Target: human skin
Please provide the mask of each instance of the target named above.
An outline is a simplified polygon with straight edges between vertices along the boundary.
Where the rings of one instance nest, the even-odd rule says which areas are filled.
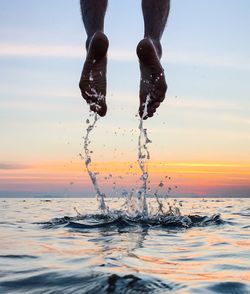
[[[169,14],[170,6],[170,0],[142,0],[142,7],[144,22],[144,38],[138,43],[136,51],[138,56],[141,76],[140,83],[139,97],[140,97],[139,115],[145,119],[152,117],[156,110],[164,99],[167,90],[167,86],[165,78],[164,70],[160,62],[162,54],[161,40]],[[98,113],[101,116],[105,116],[107,111],[106,96],[107,81],[106,77],[107,65],[107,54],[109,43],[107,36],[104,33],[104,21],[108,0],[80,0],[82,16],[83,21],[87,35],[86,46],[87,53],[82,72],[79,84],[80,89],[83,97],[89,105],[91,110]],[[146,100],[147,102],[147,112],[144,111]]]

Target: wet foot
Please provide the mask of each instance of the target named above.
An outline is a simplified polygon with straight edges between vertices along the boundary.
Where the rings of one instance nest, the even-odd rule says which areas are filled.
[[[145,38],[138,43],[137,50],[137,54],[139,59],[140,65],[141,76],[140,89],[140,101],[139,114],[143,119],[147,119],[148,117],[152,117],[156,110],[160,105],[160,103],[164,100],[167,89],[167,85],[165,79],[164,70],[162,67],[160,62],[161,50],[160,44],[156,45],[151,39]]]
[[[101,116],[105,116],[107,111],[106,98],[106,78],[107,56],[107,52],[109,43],[107,37],[101,32],[96,32],[93,36],[89,43],[87,50],[87,56],[84,64],[79,86],[83,97],[89,105],[91,110],[97,113]]]

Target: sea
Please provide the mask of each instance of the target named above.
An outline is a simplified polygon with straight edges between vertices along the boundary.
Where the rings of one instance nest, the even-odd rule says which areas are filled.
[[[105,198],[106,211],[100,210],[98,201],[94,198],[14,199],[0,199],[0,294],[23,293],[120,293],[227,293],[238,294],[250,293],[250,199],[207,198],[155,199],[147,199],[149,210],[146,214],[134,213],[124,198]]]

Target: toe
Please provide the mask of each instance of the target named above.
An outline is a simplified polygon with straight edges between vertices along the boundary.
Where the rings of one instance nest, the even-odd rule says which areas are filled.
[[[160,102],[156,102],[155,101],[154,106],[155,109],[159,107],[160,106]]]
[[[152,117],[154,114],[156,110],[156,108],[152,107],[151,107],[148,112],[148,117]]]
[[[104,106],[103,104],[99,110],[97,110],[97,113],[102,117],[104,117],[105,116],[107,111],[107,107],[105,103]]]

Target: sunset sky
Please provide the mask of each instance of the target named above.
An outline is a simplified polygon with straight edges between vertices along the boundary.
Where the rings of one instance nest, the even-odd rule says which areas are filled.
[[[250,1],[216,0],[173,0],[168,23],[162,39],[163,53],[162,59],[169,87],[166,99],[159,109],[155,117],[146,121],[145,125],[152,143],[149,147],[151,156],[148,166],[153,192],[162,180],[164,185],[160,192],[164,193],[171,187],[170,196],[250,196],[250,41],[249,37],[250,19]],[[42,1],[22,0],[0,1],[0,132],[1,136],[0,159],[0,197],[19,196],[58,196],[67,197],[95,195],[79,155],[82,151],[87,119],[89,115],[88,108],[81,96],[78,85],[85,54],[84,46],[86,35],[82,24],[78,0],[46,0]],[[139,68],[135,52],[136,45],[143,36],[143,21],[140,6],[142,1],[128,0],[124,1],[110,0],[105,23],[105,31],[110,41],[108,72],[107,116],[98,120],[96,128],[91,135],[91,149],[93,153],[92,169],[99,173],[101,187],[110,195],[124,188],[137,188],[140,184],[137,163],[138,120],[136,116],[138,105]]]

